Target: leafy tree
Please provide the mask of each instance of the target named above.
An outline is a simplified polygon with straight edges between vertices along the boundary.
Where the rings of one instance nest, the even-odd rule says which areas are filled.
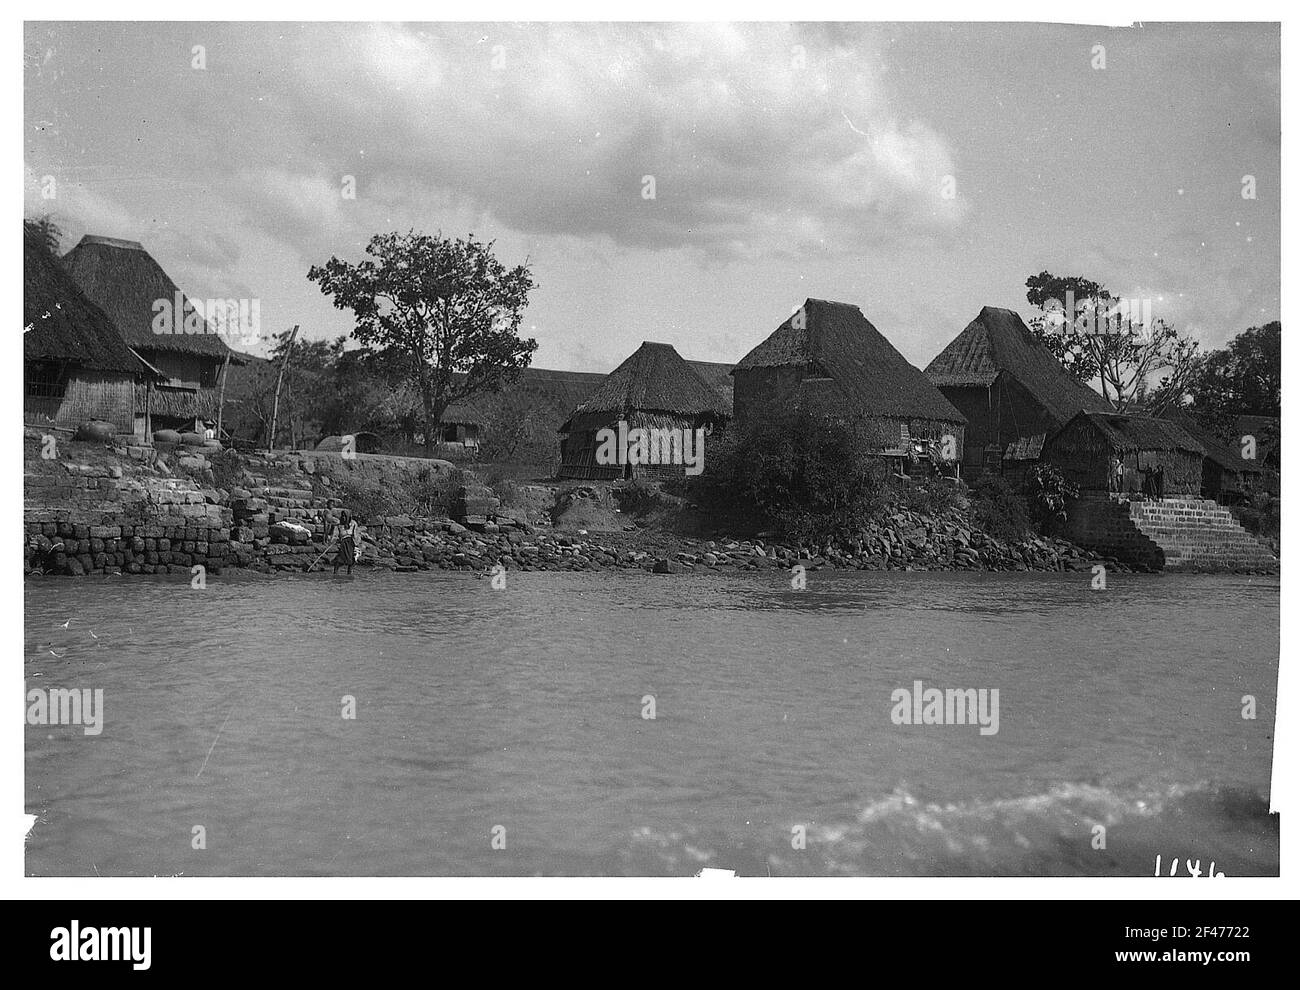
[[[1198,342],[1183,336],[1162,319],[1153,319],[1112,295],[1102,284],[1080,276],[1057,276],[1045,271],[1026,280],[1028,301],[1041,311],[1028,322],[1031,330],[1071,374],[1084,383],[1099,382],[1101,393],[1121,412],[1135,403],[1158,415],[1185,389],[1197,366]]]
[[[413,231],[372,236],[365,252],[371,257],[355,264],[334,258],[309,270],[308,279],[317,282],[338,309],[351,309],[358,321],[352,336],[366,349],[389,353],[401,360],[420,397],[426,453],[433,457],[438,439],[438,425],[449,404],[517,381],[537,347],[536,340],[519,338],[518,331],[534,280],[526,263],[508,270],[492,253],[492,243],[424,235]]]
[[[27,233],[35,236],[38,241],[55,259],[60,255],[63,230],[51,214],[47,213],[39,216],[24,219],[24,228]]]
[[[1212,351],[1203,356],[1186,390],[1196,410],[1213,419],[1231,421],[1243,414],[1278,417],[1281,411],[1281,323],[1276,320],[1261,327],[1252,327],[1238,335],[1223,349]]]

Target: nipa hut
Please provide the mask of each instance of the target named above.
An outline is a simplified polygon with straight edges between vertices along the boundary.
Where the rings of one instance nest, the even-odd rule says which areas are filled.
[[[87,420],[96,419],[111,423],[119,433],[136,434],[135,397],[136,382],[145,383],[152,377],[152,372],[129,348],[107,314],[84,295],[38,238],[24,231],[24,422],[72,428]],[[142,437],[145,427],[142,419],[137,430]]]
[[[1248,460],[1243,458],[1241,447],[1221,437],[1203,424],[1189,411],[1179,409],[1166,412],[1162,417],[1178,425],[1204,448],[1201,495],[1225,505],[1243,501],[1249,494],[1262,488],[1265,468],[1260,459]]]
[[[970,481],[983,472],[1021,474],[1029,465],[1024,456],[1033,444],[1016,444],[1018,440],[1038,437],[1038,448],[1046,435],[1056,432],[1080,411],[1111,412],[1113,407],[1103,397],[1069,374],[1013,310],[986,306],[926,367],[926,376],[966,418],[967,426],[962,475]],[[1009,448],[1014,459],[1004,463]]]
[[[148,403],[152,429],[202,430],[203,423],[217,421],[222,369],[226,362],[244,364],[244,357],[231,349],[221,331],[230,328],[211,325],[203,316],[220,303],[223,313],[232,303],[243,324],[239,332],[249,330],[252,301],[213,300],[198,310],[139,242],[87,234],[63,259],[63,264],[82,291],[108,314],[129,346],[167,379],[150,394],[137,388],[136,405],[138,415]]]
[[[1067,482],[1084,492],[1152,493],[1151,484],[1159,477],[1156,495],[1201,498],[1203,447],[1177,424],[1155,417],[1114,413],[1081,412],[1047,440],[1042,449],[1042,459],[1056,465]]]
[[[683,474],[685,469],[681,463],[619,464],[598,464],[599,431],[607,429],[618,431],[622,423],[630,430],[707,430],[723,425],[729,417],[725,401],[668,343],[643,342],[637,351],[616,368],[558,429],[562,437],[559,477],[604,480],[648,474]]]
[[[796,409],[828,416],[850,418],[866,425],[875,434],[881,455],[914,461],[961,460],[966,419],[920,371],[910,364],[853,304],[809,298],[802,307],[740,361],[733,370],[736,419],[739,425]]]

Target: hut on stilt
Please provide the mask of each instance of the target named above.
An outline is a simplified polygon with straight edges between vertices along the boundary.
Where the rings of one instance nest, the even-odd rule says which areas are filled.
[[[660,431],[710,431],[726,423],[731,413],[721,393],[710,387],[697,371],[681,357],[669,343],[646,342],[604,379],[595,392],[578,406],[558,431],[562,435],[559,477],[598,480],[684,473],[684,465],[660,457],[649,463],[602,463],[598,455],[601,446],[600,431],[608,429],[626,435],[633,430]],[[660,449],[654,444],[651,454]]]
[[[1033,334],[1017,313],[1008,309],[987,306],[926,366],[926,376],[968,420],[962,474],[969,482],[985,472],[1022,476],[1035,460],[1046,436],[1056,432],[1080,411],[1112,412],[1111,403],[1066,371],[1054,355]]]
[[[734,400],[738,426],[779,418],[794,411],[852,422],[863,428],[877,452],[904,467],[908,465],[928,471],[961,461],[966,422],[963,414],[868,321],[857,305],[811,298],[743,358],[732,371],[735,383]]]
[[[26,229],[24,233],[24,422],[72,428],[92,418],[110,423],[119,434],[136,433],[134,390],[152,380],[156,374],[130,350],[108,315],[82,293],[47,247]]]
[[[135,399],[137,419],[149,415],[151,429],[202,430],[203,423],[217,421],[222,368],[246,363],[245,356],[231,349],[225,338],[237,329],[241,336],[248,336],[255,318],[251,300],[207,300],[200,309],[184,295],[160,265],[138,242],[87,234],[61,261],[83,293],[109,315],[129,347],[166,378],[152,389],[138,388]],[[225,325],[210,323],[204,316],[219,312]]]

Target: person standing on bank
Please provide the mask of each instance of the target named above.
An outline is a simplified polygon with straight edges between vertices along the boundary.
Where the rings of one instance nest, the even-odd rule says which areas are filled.
[[[334,573],[337,574],[340,566],[345,564],[350,576],[357,554],[358,525],[347,510],[342,510],[340,517],[333,534],[338,543],[338,549],[334,562]]]

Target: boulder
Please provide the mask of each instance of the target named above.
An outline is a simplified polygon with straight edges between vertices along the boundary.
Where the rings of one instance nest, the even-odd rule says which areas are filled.
[[[173,444],[181,442],[181,435],[178,431],[170,429],[162,429],[154,432],[153,437],[154,441],[160,443],[169,443]]]
[[[98,442],[104,442],[111,441],[116,431],[114,425],[105,421],[92,419],[84,422],[79,425],[74,435],[75,440]]]

